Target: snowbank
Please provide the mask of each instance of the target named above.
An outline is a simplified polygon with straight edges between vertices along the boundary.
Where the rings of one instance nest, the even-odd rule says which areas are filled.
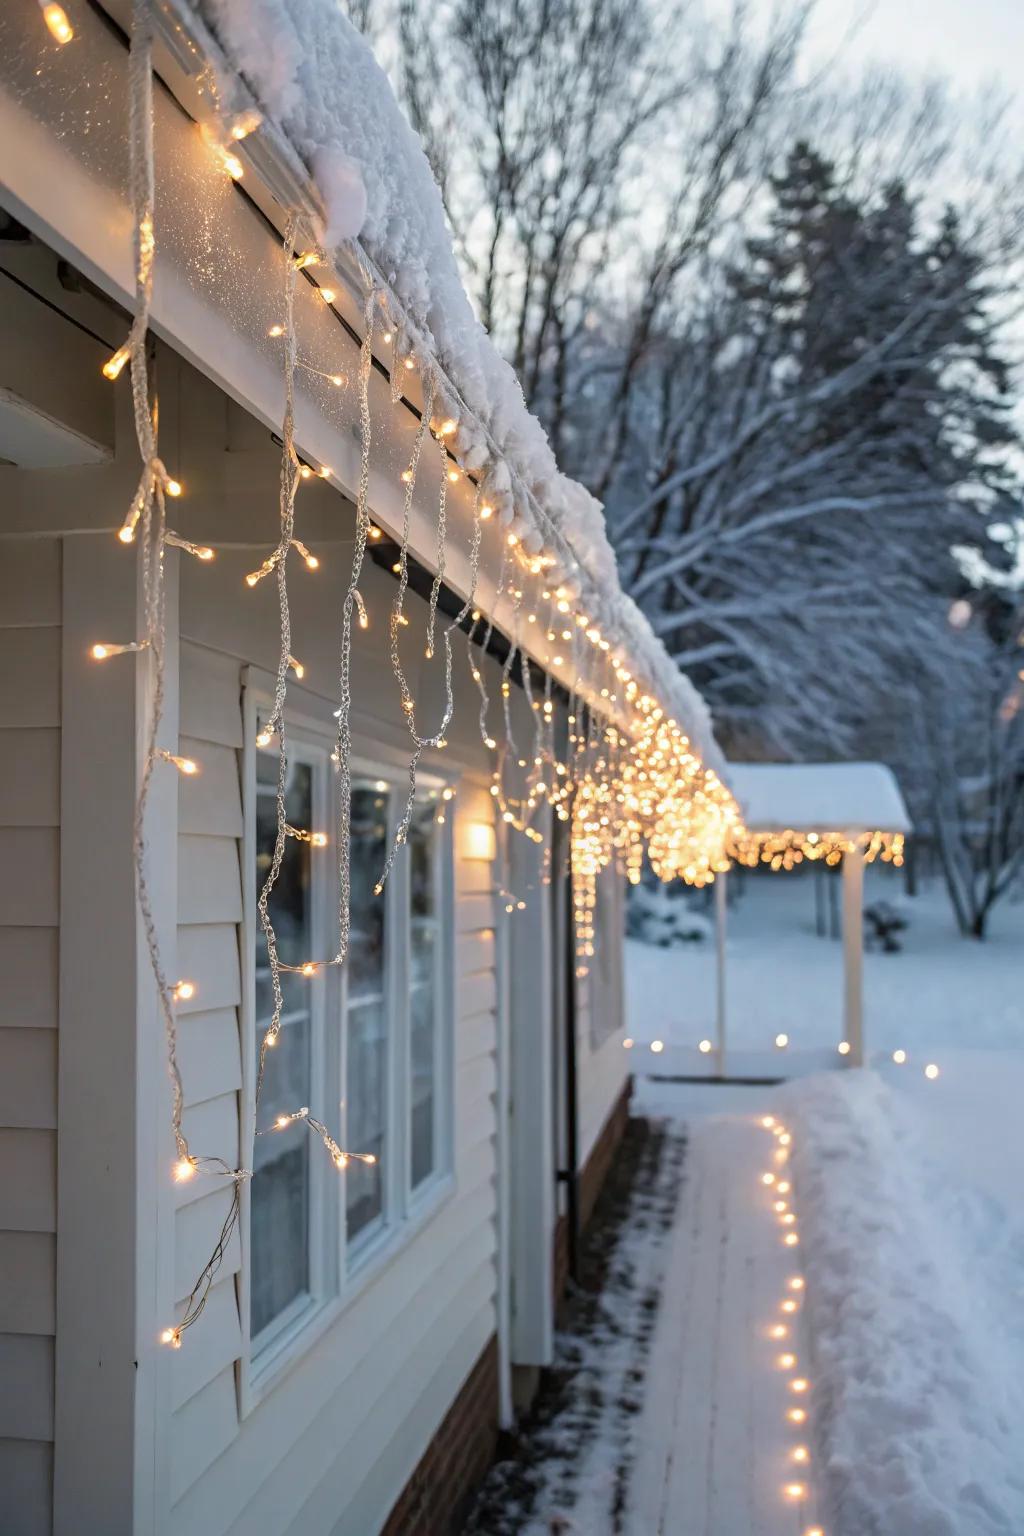
[[[572,556],[559,577],[579,586],[601,631],[628,650],[634,671],[644,676],[708,765],[724,777],[724,764],[713,738],[709,713],[700,695],[679,672],[640,611],[622,591],[600,504],[580,485],[561,474],[542,426],[528,411],[515,372],[498,353],[474,313],[459,274],[439,192],[417,135],[411,129],[369,47],[342,14],[336,0],[190,0],[269,118],[291,144],[311,174],[326,211],[325,239],[329,247],[356,236],[399,300],[410,328],[402,342],[420,356],[433,355],[470,410],[452,441],[464,463],[483,472],[490,497],[530,551],[545,542],[549,524]]]
[[[959,1181],[929,1153],[927,1120],[908,1096],[869,1071],[815,1077],[787,1086],[782,1099],[793,1137],[795,1195],[807,1281],[807,1307],[813,1346],[814,1392],[822,1471],[834,1515],[830,1536],[1015,1536],[1024,1530],[1024,1224],[993,1199]],[[1008,1128],[1006,1156],[1020,1158],[1016,1124]]]

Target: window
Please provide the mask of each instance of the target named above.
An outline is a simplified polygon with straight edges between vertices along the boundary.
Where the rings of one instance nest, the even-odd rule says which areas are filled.
[[[299,1120],[283,1129],[256,1138],[250,1208],[251,1275],[250,1294],[250,1332],[255,1343],[269,1343],[277,1325],[308,1310],[324,1287],[324,1277],[313,1274],[314,1184],[321,1181],[313,1163],[309,1129]],[[266,1055],[259,1124],[272,1127],[277,1116],[308,1105],[316,1115],[329,1117],[322,1086],[315,1083],[314,1059],[322,1058],[323,983],[287,973],[280,976],[284,1000],[279,1041]],[[300,964],[317,952],[323,900],[316,868],[323,858],[309,843],[289,839],[268,909],[276,932],[280,961],[287,965]],[[327,755],[302,742],[291,750],[285,789],[286,817],[290,826],[309,829],[322,825],[327,799]],[[254,902],[263,886],[272,861],[277,825],[277,756],[260,751],[256,764]],[[256,945],[254,1050],[256,1054],[273,1012],[272,982],[263,931]]]
[[[435,807],[429,803],[415,808],[409,834],[410,934],[410,1182],[416,1189],[435,1171],[438,1157],[437,1085],[441,963],[439,914],[440,904],[439,826]]]
[[[406,800],[405,770],[354,774],[351,798],[351,938],[348,963],[310,978],[288,973],[281,976],[284,1004],[279,1041],[266,1057],[248,1208],[249,1355],[257,1376],[300,1346],[306,1325],[343,1301],[373,1259],[399,1242],[444,1183],[450,1166],[450,937],[452,932],[450,828],[439,815],[441,785],[426,784],[414,807],[406,845],[381,895],[373,892]],[[337,944],[336,776],[330,762],[331,741],[314,729],[290,728],[285,811],[289,826],[328,833],[326,848],[290,837],[269,905],[282,963],[293,965],[335,953]],[[253,751],[249,783],[247,935],[251,966],[247,993],[250,1082],[254,1081],[259,1047],[273,1008],[269,962],[256,904],[272,860],[276,833],[277,753],[275,748]],[[340,1177],[302,1119],[276,1130],[275,1120],[306,1105],[345,1149],[374,1156],[372,1166],[353,1160]],[[252,740],[262,715],[253,703]]]

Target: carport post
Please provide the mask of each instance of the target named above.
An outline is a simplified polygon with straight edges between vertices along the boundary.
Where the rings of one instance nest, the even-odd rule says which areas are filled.
[[[719,1076],[725,1076],[726,1021],[726,957],[727,877],[724,872],[717,874],[714,884],[715,904],[716,960],[716,1061]]]
[[[844,964],[844,1033],[850,1047],[847,1060],[851,1066],[862,1066],[864,1061],[863,1018],[863,899],[864,859],[860,848],[844,853],[842,863],[843,900],[842,904]]]

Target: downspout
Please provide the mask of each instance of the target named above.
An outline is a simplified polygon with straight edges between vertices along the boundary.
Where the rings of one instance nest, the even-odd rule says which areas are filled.
[[[567,1212],[569,1275],[576,1284],[580,1279],[580,1238],[578,1138],[577,1008],[577,989],[573,884],[570,852],[569,878],[565,881],[566,897],[565,953],[566,998],[564,1040],[565,1057],[564,1062],[566,1147],[566,1166],[558,1175],[567,1188]]]
[[[511,928],[506,916],[499,929],[497,1033],[496,1047],[497,1173],[496,1189],[497,1283],[496,1311],[498,1359],[498,1423],[501,1430],[514,1428],[511,1355],[511,1187],[510,1168],[511,1146],[510,1132],[511,1092],[510,1026],[511,1010]],[[509,881],[509,852],[507,830],[502,822],[498,822],[497,870],[502,872],[501,887],[507,888]]]

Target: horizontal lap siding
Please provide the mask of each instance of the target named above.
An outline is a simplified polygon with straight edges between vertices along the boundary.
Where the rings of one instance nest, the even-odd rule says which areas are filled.
[[[0,863],[9,875],[0,889],[0,1105],[0,1412],[0,1530],[7,1536],[46,1536],[52,1525],[55,1300],[59,915],[61,548],[56,538],[5,542],[0,561]]]
[[[250,1536],[282,1536],[285,1532],[375,1536],[495,1327],[496,891],[493,865],[460,857],[467,821],[494,823],[483,759],[479,778],[461,777],[455,802],[454,1192],[240,1423],[234,1374],[240,1343],[235,1285],[242,1249],[234,1238],[197,1331],[193,1362],[177,1357],[171,1436],[172,1531],[187,1536],[235,1531]],[[204,627],[209,609],[190,608],[188,570],[183,575],[183,640],[181,650],[181,748],[203,765],[201,775],[182,783],[179,849],[179,971],[197,984],[195,997],[181,1008],[180,1051],[189,1135],[198,1151],[237,1156],[240,985],[241,847],[239,656],[267,661],[240,621],[229,655],[196,639],[226,640],[223,608],[214,629]],[[196,1180],[177,1191],[175,1272],[179,1292],[189,1281],[221,1218],[225,1192],[204,1192]],[[393,585],[381,572],[368,571],[362,590],[378,611]],[[380,707],[382,742],[402,741],[394,728],[390,682]],[[310,674],[317,671],[318,631],[295,640]],[[359,723],[356,746],[372,758],[371,731]],[[324,625],[334,645],[334,607],[324,596]],[[477,708],[464,693],[461,712]],[[321,710],[330,725],[330,701]]]
[[[242,820],[239,750],[243,741],[239,661],[182,641],[180,651],[179,750],[199,763],[199,774],[180,780],[178,838],[178,971],[196,987],[193,997],[178,1006],[178,1049],[185,1104],[183,1128],[191,1146],[201,1155],[221,1158],[231,1167],[238,1165],[241,1073],[239,924],[242,914],[240,855]],[[235,1279],[242,1260],[238,1231],[234,1232],[193,1337],[172,1362],[171,1497],[176,1500],[236,1436],[238,1428],[235,1364],[240,1352],[241,1331]],[[173,1264],[176,1300],[183,1302],[214,1247],[231,1198],[227,1188],[201,1177],[176,1188]]]

